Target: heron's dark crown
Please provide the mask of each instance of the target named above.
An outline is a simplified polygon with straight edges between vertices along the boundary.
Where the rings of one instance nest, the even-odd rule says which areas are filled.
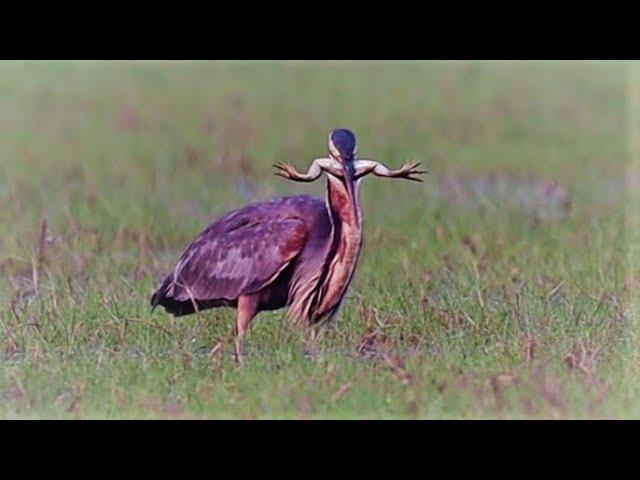
[[[354,134],[350,130],[340,128],[332,130],[330,137],[330,143],[339,153],[341,158],[346,159],[352,159],[355,153],[356,147],[356,139]]]

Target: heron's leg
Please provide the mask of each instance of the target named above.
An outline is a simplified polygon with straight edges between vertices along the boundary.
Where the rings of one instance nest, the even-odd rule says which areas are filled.
[[[309,335],[310,341],[313,345],[317,344],[321,337],[323,332],[322,331],[322,326],[320,325],[315,325],[310,329],[310,333]]]
[[[238,298],[236,327],[235,350],[235,356],[238,364],[243,364],[243,338],[245,333],[248,328],[251,321],[257,313],[258,297],[255,295],[242,295]]]
[[[317,346],[322,336],[324,330],[322,325],[316,324],[308,327],[308,332],[309,336],[306,348],[309,357],[315,359],[318,353]]]

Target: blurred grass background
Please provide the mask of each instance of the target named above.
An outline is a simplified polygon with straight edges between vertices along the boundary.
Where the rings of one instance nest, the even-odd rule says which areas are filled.
[[[416,418],[638,417],[636,364],[630,295],[639,277],[627,270],[629,194],[640,178],[629,157],[630,64],[614,62],[4,62],[0,64],[0,411],[1,417]],[[323,195],[324,184],[290,184],[273,175],[271,164],[284,159],[304,170],[312,158],[325,154],[328,131],[341,125],[355,131],[361,156],[397,166],[409,159],[421,160],[429,172],[422,185],[373,178],[365,180],[361,197],[365,219],[365,247],[347,303],[315,362],[304,357],[302,335],[284,322],[283,312],[261,313],[247,339],[248,364],[239,370],[233,363],[229,341],[235,312],[221,309],[174,321],[163,312],[149,313],[148,296],[188,243],[215,217],[255,200],[304,192]]]

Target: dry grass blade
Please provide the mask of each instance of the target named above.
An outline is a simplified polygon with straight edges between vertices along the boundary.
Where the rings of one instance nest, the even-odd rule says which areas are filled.
[[[223,346],[224,346],[224,342],[220,341],[211,349],[209,356],[211,358],[213,358],[218,352],[222,352]]]
[[[413,383],[413,376],[406,371],[404,367],[404,364],[400,358],[396,356],[391,354],[388,350],[383,353],[383,357],[387,365],[397,378],[402,381],[403,384],[410,387]]]
[[[547,295],[547,301],[550,301],[555,295],[560,290],[564,283],[564,279],[563,279],[555,286],[552,289]]]
[[[351,380],[341,386],[334,394],[331,399],[332,402],[335,402],[343,397],[349,390],[353,385],[355,381]]]

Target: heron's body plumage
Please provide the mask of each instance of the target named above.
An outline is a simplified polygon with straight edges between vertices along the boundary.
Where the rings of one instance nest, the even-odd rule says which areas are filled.
[[[338,180],[329,179],[327,186],[327,203],[318,197],[303,195],[279,198],[249,205],[213,221],[184,251],[173,270],[152,297],[151,306],[161,305],[170,313],[179,316],[221,306],[236,306],[239,295],[258,295],[257,310],[273,310],[289,306],[288,318],[308,326],[335,312],[351,281],[362,243],[361,226],[347,207],[346,193]]]

